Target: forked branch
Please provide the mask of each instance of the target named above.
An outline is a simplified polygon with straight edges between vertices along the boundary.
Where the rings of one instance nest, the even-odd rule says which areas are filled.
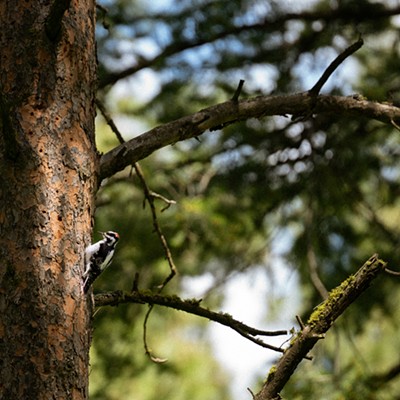
[[[234,123],[252,118],[259,119],[268,116],[286,116],[291,115],[293,119],[298,118],[305,119],[315,114],[331,113],[347,115],[355,115],[378,120],[396,127],[400,120],[400,108],[390,105],[367,101],[357,96],[327,96],[319,95],[321,88],[332,74],[344,60],[360,48],[364,42],[360,39],[345,50],[329,65],[315,85],[308,92],[279,96],[259,96],[239,101],[239,97],[244,81],[240,81],[238,88],[231,100],[201,110],[196,113],[165,124],[155,128],[115,148],[102,156],[100,163],[100,180],[104,179],[148,156],[155,151],[162,148],[190,138],[196,138],[206,131],[211,131],[220,129]]]
[[[365,100],[358,96],[342,96],[320,95],[314,98],[306,92],[296,94],[279,96],[262,96],[236,101],[228,101],[203,109],[196,113],[165,124],[152,129],[118,146],[101,157],[100,168],[100,179],[104,179],[113,175],[128,166],[150,155],[155,151],[178,142],[199,136],[208,130],[212,131],[217,127],[224,126],[252,118],[260,119],[266,116],[292,115],[298,117],[313,114],[329,113],[339,115],[351,115],[378,120],[392,126],[394,121],[400,122],[400,108],[390,105]]]
[[[200,306],[201,300],[193,299],[187,300],[183,300],[177,296],[160,295],[146,291],[136,291],[128,294],[120,291],[95,295],[95,303],[96,307],[107,306],[114,306],[126,303],[145,303],[151,306],[158,305],[182,311],[208,319],[231,328],[244,337],[262,347],[282,353],[285,352],[283,348],[270,345],[261,340],[256,336],[279,336],[288,334],[287,330],[270,331],[260,330],[249,326],[235,319],[231,315],[224,313],[218,313]]]
[[[177,269],[173,260],[172,254],[165,237],[158,222],[157,213],[154,201],[155,198],[160,198],[168,204],[163,210],[169,207],[170,205],[176,203],[172,200],[169,200],[158,194],[150,190],[142,171],[138,163],[134,163],[133,166],[143,188],[145,198],[143,206],[147,200],[151,210],[154,229],[158,236],[163,247],[168,264],[170,268],[170,272],[158,288],[158,293],[160,293],[169,282],[177,273]],[[146,356],[147,354],[153,362],[163,362],[167,360],[158,358],[152,355],[147,343],[147,323],[150,315],[153,309],[154,305],[149,303],[150,306],[145,316],[143,324],[143,338]],[[125,142],[121,133],[101,102],[97,99],[96,104],[110,127],[115,134],[121,144],[125,143]],[[138,276],[136,274],[133,288],[136,288]]]

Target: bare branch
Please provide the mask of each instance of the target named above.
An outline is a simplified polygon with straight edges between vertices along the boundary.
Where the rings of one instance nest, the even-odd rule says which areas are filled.
[[[253,400],[255,399],[255,395],[254,394],[250,388],[247,388],[247,389],[251,395]]]
[[[245,81],[241,79],[239,82],[238,86],[234,94],[231,99],[231,101],[238,101],[240,94],[242,90],[243,86],[245,82]]]
[[[399,271],[395,271],[388,268],[385,268],[385,272],[391,275],[396,276],[400,276],[400,272]]]
[[[154,229],[158,236],[163,248],[170,270],[169,274],[158,288],[158,294],[162,291],[171,279],[176,275],[177,271],[169,246],[158,222],[157,213],[154,202],[154,198],[158,197],[149,188],[142,171],[138,163],[134,163],[134,168],[143,188],[145,196],[145,200],[148,202],[151,211]],[[162,363],[168,360],[162,359],[154,356],[148,346],[147,341],[147,322],[155,304],[151,304],[144,319],[143,326],[143,341],[146,355],[155,363]]]
[[[103,103],[98,99],[96,99],[95,103],[98,108],[109,126],[114,133],[121,144],[126,142],[125,141],[121,133],[117,127],[115,123],[106,110],[106,109]]]
[[[201,300],[193,299],[187,300],[183,300],[176,296],[170,296],[150,293],[147,291],[139,291],[128,294],[120,291],[95,295],[95,303],[96,307],[107,306],[114,306],[126,303],[145,303],[151,306],[158,305],[167,307],[193,314],[210,320],[231,328],[244,337],[262,347],[282,353],[284,352],[284,349],[270,345],[254,336],[276,336],[287,335],[287,330],[269,331],[261,330],[254,328],[234,319],[231,315],[224,313],[219,313],[212,311],[200,306]]]
[[[101,179],[109,177],[128,166],[146,157],[155,151],[169,145],[185,140],[199,136],[208,130],[212,131],[221,126],[226,126],[244,120],[255,118],[259,119],[267,116],[280,115],[285,116],[289,115],[300,116],[310,115],[311,112],[315,114],[330,113],[360,116],[381,121],[392,125],[394,121],[400,121],[400,108],[390,105],[365,100],[356,95],[347,97],[341,96],[319,95],[314,99],[306,92],[284,96],[260,96],[248,99],[236,101],[229,101],[212,106],[193,114],[154,128],[131,140],[118,146],[101,157],[100,174]]]
[[[238,26],[232,26],[216,34],[190,41],[186,40],[176,41],[170,45],[161,50],[159,54],[152,58],[147,59],[141,58],[137,63],[122,71],[115,73],[110,73],[100,79],[99,88],[103,88],[118,81],[134,74],[140,70],[160,64],[164,59],[183,52],[183,51],[211,43],[225,38],[231,36],[239,35],[243,32],[258,30],[263,31],[264,33],[282,29],[286,22],[295,20],[310,21],[321,21],[328,24],[334,21],[339,21],[345,23],[353,22],[355,26],[360,21],[364,22],[372,19],[375,21],[381,18],[387,18],[400,13],[400,7],[389,8],[378,5],[366,5],[362,10],[351,8],[340,7],[335,9],[308,11],[297,13],[288,13],[271,18],[267,18],[254,24]],[[135,16],[133,21],[138,20],[142,21],[149,16]],[[154,19],[160,18],[162,16],[153,15]],[[164,13],[161,18],[166,19]],[[179,18],[179,14],[175,17]]]
[[[400,125],[398,124],[393,120],[390,121],[393,126],[398,130],[400,131]]]
[[[385,269],[386,263],[379,259],[377,255],[373,255],[354,275],[351,276],[339,286],[331,291],[328,298],[320,305],[316,308],[303,328],[291,342],[291,346],[287,349],[275,367],[272,368],[270,373],[260,392],[255,396],[256,400],[269,400],[278,398],[279,394],[301,361],[306,357],[309,352],[320,339],[324,338],[325,333],[329,330],[335,320],[367,289],[375,278]]]
[[[158,198],[166,202],[167,206],[162,209],[163,211],[176,201],[167,199],[163,196],[156,193],[150,190],[147,184],[144,176],[139,164],[135,163],[134,166],[135,171],[140,181],[144,191],[146,201],[149,203],[152,215],[153,222],[153,226],[162,244],[170,269],[170,273],[160,287],[160,292],[173,277],[177,271],[176,267],[173,260],[172,255],[167,242],[158,222],[156,209],[154,203],[154,198]],[[104,117],[107,123],[115,134],[121,144],[125,143],[122,135],[112,118],[108,114],[103,104],[98,100],[96,100],[96,104]]]
[[[158,222],[157,213],[154,202],[154,198],[159,197],[150,190],[147,184],[144,176],[139,164],[135,163],[134,168],[143,188],[146,200],[149,204],[151,211],[153,221],[153,225],[154,229],[158,236],[164,250],[165,256],[168,262],[170,269],[170,273],[165,279],[160,286],[158,292],[161,292],[168,283],[177,273],[177,269],[173,260],[172,254],[169,247],[166,239],[164,235]]]
[[[153,352],[151,350],[148,345],[147,336],[147,331],[148,321],[151,313],[154,307],[154,303],[150,305],[148,310],[146,313],[143,323],[143,335],[142,335],[145,352],[145,353],[149,358],[149,359],[155,363],[163,363],[169,360],[167,360],[167,359],[154,356]]]
[[[340,65],[347,58],[363,46],[363,41],[360,37],[360,39],[349,47],[345,49],[342,53],[340,53],[334,61],[329,65],[315,85],[308,91],[311,96],[317,96],[319,93],[322,87],[333,73]]]
[[[149,204],[151,211],[154,229],[156,232],[159,238],[163,248],[170,268],[170,272],[169,274],[158,288],[158,293],[160,293],[168,283],[177,273],[177,269],[175,265],[166,239],[162,232],[161,228],[158,222],[157,213],[154,202],[155,197],[161,199],[167,203],[167,206],[163,208],[162,212],[171,205],[175,203],[173,200],[169,200],[162,196],[150,190],[148,186],[143,173],[138,163],[135,162],[133,166],[143,188],[145,199]],[[162,359],[154,356],[150,350],[147,343],[147,322],[155,304],[151,304],[145,316],[143,324],[143,339],[146,355],[148,355],[153,362],[160,363],[167,361],[166,359]],[[113,120],[108,114],[103,104],[98,100],[96,100],[96,104],[104,117],[107,123],[115,134],[121,144],[125,143],[122,135]],[[136,274],[133,286],[133,290],[138,286],[138,277]]]

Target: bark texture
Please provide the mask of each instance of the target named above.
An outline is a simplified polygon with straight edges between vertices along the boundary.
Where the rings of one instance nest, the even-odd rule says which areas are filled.
[[[386,268],[386,263],[378,258],[376,253],[353,275],[343,282],[337,287],[330,291],[328,298],[318,306],[314,310],[306,324],[301,329],[292,339],[290,345],[286,350],[276,365],[272,367],[266,381],[258,394],[254,396],[254,400],[277,400],[281,399],[280,393],[297,367],[319,340],[323,339],[328,331],[336,320],[372,283]]]
[[[90,339],[88,306],[80,290],[80,278],[83,268],[83,252],[90,239],[91,224],[98,163],[94,142],[94,123],[95,55],[94,40],[95,6],[92,0],[81,1],[75,0],[36,1],[2,0],[0,4],[0,280],[0,399],[83,399],[87,397],[88,357]]]
[[[293,119],[310,117],[314,114],[320,114],[324,113],[335,114],[335,118],[341,115],[350,115],[361,118],[367,118],[398,126],[400,119],[400,108],[389,104],[382,104],[366,100],[357,95],[348,97],[327,95],[314,96],[310,91],[290,95],[268,96],[261,96],[237,101],[232,100],[217,104],[199,111],[193,114],[154,128],[116,147],[101,157],[100,178],[104,179],[111,176],[128,166],[146,157],[155,151],[166,146],[201,135],[207,130],[214,131],[234,123],[252,118],[259,119],[268,116],[286,116],[291,115]]]

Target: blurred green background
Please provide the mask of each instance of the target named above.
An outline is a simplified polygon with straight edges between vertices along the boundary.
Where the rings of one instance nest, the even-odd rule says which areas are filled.
[[[371,120],[332,113],[297,122],[283,116],[255,120],[251,119],[156,152],[140,163],[149,189],[177,203],[164,210],[165,202],[156,199],[159,223],[167,239],[179,272],[164,292],[203,297],[203,305],[218,310],[236,301],[250,315],[257,314],[257,327],[267,329],[292,329],[296,313],[305,319],[321,300],[321,290],[334,288],[376,251],[394,270],[399,265],[400,217],[399,199],[400,133],[395,127]],[[321,93],[343,95],[359,94],[373,101],[399,104],[400,8],[397,1],[338,0],[334,1],[259,1],[255,0],[167,1],[101,0],[98,9],[99,97],[127,141],[151,128],[231,98],[241,78],[246,80],[240,98],[258,95],[289,94],[310,89],[332,60],[362,34],[365,45],[341,65],[323,88]],[[155,306],[148,324],[148,344],[157,356],[169,359],[165,364],[153,364],[144,353],[142,335],[146,304],[101,308],[94,317],[94,337],[91,353],[90,398],[96,400],[184,400],[249,398],[247,380],[229,372],[240,366],[248,353],[235,345],[230,349],[234,362],[216,358],[218,346],[224,346],[222,333],[218,342],[210,343],[210,322],[179,312]],[[313,362],[304,361],[281,394],[288,399],[399,399],[400,385],[398,281],[391,277],[383,277],[343,315],[315,350]],[[135,273],[140,273],[139,287],[154,290],[170,272],[162,247],[154,231],[149,206],[143,207],[144,194],[139,180],[130,167],[104,182],[97,197],[96,231],[115,229],[121,237],[112,267],[94,283],[94,292],[131,289]],[[98,111],[96,135],[100,150],[105,153],[119,143]],[[277,355],[259,347],[266,360],[254,361],[252,389],[254,393]],[[246,282],[234,292],[226,290],[232,282]]]

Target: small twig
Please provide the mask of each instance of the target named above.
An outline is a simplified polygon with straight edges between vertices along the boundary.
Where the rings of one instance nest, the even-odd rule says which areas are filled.
[[[132,287],[131,292],[137,292],[139,289],[139,274],[137,271],[134,276],[134,279],[132,283]]]
[[[255,399],[255,395],[254,394],[250,388],[247,388],[247,389],[251,395],[253,400]]]
[[[164,363],[169,360],[163,358],[155,357],[152,353],[148,346],[147,339],[147,323],[152,310],[153,310],[154,306],[154,304],[150,305],[143,322],[143,341],[145,350],[145,354],[150,358],[150,360],[156,363]]]
[[[142,185],[144,192],[146,200],[149,204],[151,211],[153,222],[153,227],[159,238],[165,253],[166,258],[168,262],[170,269],[170,273],[165,279],[159,287],[158,292],[160,293],[168,283],[177,273],[177,269],[174,263],[173,258],[166,239],[162,231],[158,222],[157,213],[154,203],[154,199],[153,192],[149,188],[146,181],[142,171],[138,163],[135,163],[134,166],[135,171]]]
[[[391,118],[390,122],[392,125],[393,126],[398,130],[400,131],[400,126],[392,119]]]
[[[162,244],[170,269],[170,273],[160,286],[159,285],[158,292],[160,293],[177,272],[176,266],[175,265],[167,242],[158,223],[157,214],[154,203],[154,198],[159,198],[166,202],[167,206],[161,211],[163,211],[171,205],[176,203],[172,200],[169,200],[162,196],[150,190],[148,186],[142,171],[138,163],[135,163],[133,166],[137,175],[138,176],[144,190],[145,200],[149,203],[151,211],[153,223],[153,226]],[[121,144],[126,143],[122,135],[113,120],[108,114],[103,104],[97,99],[96,104],[108,124]],[[146,356],[147,354],[153,362],[160,363],[167,361],[166,359],[161,359],[153,356],[147,344],[147,322],[154,306],[155,305],[151,305],[146,313],[143,324],[143,338]],[[132,290],[133,291],[137,288],[138,280],[138,276],[135,274]]]
[[[155,193],[150,190],[148,186],[142,171],[138,163],[135,163],[133,166],[138,177],[142,185],[144,191],[145,199],[149,204],[152,216],[154,230],[155,230],[159,238],[163,248],[170,268],[170,272],[169,274],[158,288],[158,293],[160,293],[168,283],[177,273],[177,269],[175,265],[166,239],[158,222],[157,213],[154,203]],[[147,354],[153,362],[160,363],[167,361],[166,359],[162,359],[153,356],[147,344],[147,322],[154,306],[151,304],[146,314],[143,324],[143,338],[146,356]],[[172,203],[167,201],[168,207]],[[160,198],[167,200],[161,196],[157,196]]]
[[[102,102],[98,99],[96,99],[95,102],[101,113],[109,126],[114,133],[121,144],[125,143],[125,141],[122,136],[122,135],[113,120],[109,115],[106,110]]]
[[[344,60],[355,52],[362,47],[363,43],[363,39],[359,37],[359,40],[350,46],[337,56],[335,60],[331,63],[314,86],[308,92],[311,96],[316,97],[319,93],[321,89],[328,79]]]
[[[300,316],[296,315],[296,319],[300,327],[301,331],[305,329],[305,326]]]
[[[242,336],[252,342],[264,348],[278,352],[283,353],[285,352],[285,349],[265,343],[263,340],[255,338],[245,333],[240,330],[233,328],[236,332],[237,332]]]
[[[138,163],[134,163],[134,167],[135,171],[141,182],[145,194],[145,198],[149,204],[151,209],[153,220],[153,225],[159,237],[164,249],[171,270],[171,274],[166,279],[161,286],[163,288],[176,273],[177,270],[172,259],[172,256],[165,238],[158,223],[156,210],[155,208],[153,199],[157,198],[161,199],[168,205],[161,210],[163,211],[168,208],[172,204],[176,204],[175,200],[170,200],[161,195],[150,190],[147,184],[142,171]],[[96,104],[108,124],[121,144],[125,142],[121,133],[112,118],[110,117],[101,101],[96,98]]]
[[[96,4],[96,8],[103,13],[106,14],[108,13],[108,9],[105,7],[97,3]]]
[[[243,86],[245,82],[245,81],[241,79],[239,82],[238,86],[234,94],[231,99],[231,101],[236,102],[237,102],[241,93]]]
[[[160,199],[166,203],[166,205],[165,207],[161,209],[161,212],[165,211],[167,209],[172,205],[176,204],[176,201],[174,200],[168,199],[160,194],[153,191],[150,191],[150,193],[151,197]]]
[[[394,271],[388,268],[383,269],[385,270],[385,272],[391,275],[396,276],[400,276],[400,272]]]
[[[289,332],[291,335],[291,337],[285,341],[280,345],[280,348],[284,348],[282,347],[288,342],[292,343],[293,342],[295,341],[296,337],[297,336],[301,334],[301,333],[305,328],[305,326],[303,322],[300,317],[301,316],[296,315],[296,319],[300,327],[300,330],[298,331],[293,327],[291,328]],[[304,355],[304,359],[308,360],[312,360],[314,358],[311,356],[306,355],[305,357]]]
[[[138,163],[134,163],[134,167],[135,171],[142,185],[145,195],[145,199],[150,205],[152,215],[154,228],[159,237],[165,252],[167,260],[169,264],[171,272],[162,284],[160,292],[176,273],[177,270],[175,266],[166,240],[158,223],[157,214],[154,204],[154,198],[162,199],[167,205],[162,211],[168,208],[172,204],[176,204],[175,200],[170,200],[161,195],[150,190],[147,184],[142,171]],[[125,142],[121,133],[112,119],[108,114],[103,104],[96,98],[96,104],[108,124],[121,144]]]
[[[110,28],[110,24],[109,23],[106,19],[108,14],[108,9],[105,7],[99,4],[96,4],[96,8],[98,9],[101,14],[101,19],[103,27],[108,30]],[[99,17],[98,19],[100,19]]]

